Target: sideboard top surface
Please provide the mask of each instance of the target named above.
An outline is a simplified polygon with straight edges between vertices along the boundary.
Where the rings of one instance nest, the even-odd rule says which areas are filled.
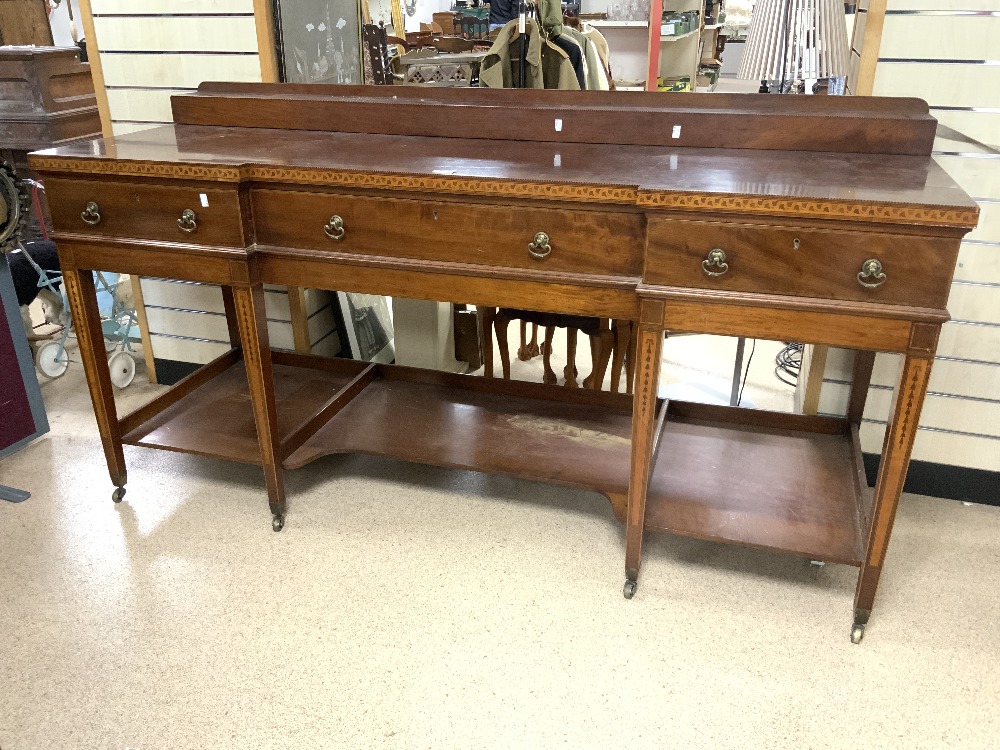
[[[342,132],[346,129],[391,130],[409,127],[339,125],[333,119],[328,129],[277,128],[195,124],[178,124],[38,152],[32,156],[33,167],[41,172],[239,182],[252,181],[418,191],[433,189],[449,193],[627,204],[655,208],[780,213],[971,227],[976,224],[977,204],[926,153],[881,153],[875,145],[867,152],[743,148],[715,148],[606,142],[619,136],[592,133],[567,143],[548,138],[517,141],[495,136],[487,128],[456,135],[422,135],[381,132]],[[228,97],[204,97],[221,123],[231,121]],[[548,122],[555,105],[547,100],[525,110],[540,122]],[[483,107],[462,104],[453,116],[479,124]],[[291,114],[312,107],[294,92],[279,101]],[[210,117],[192,104],[180,105],[179,99],[199,100],[198,95],[174,98],[175,110],[194,107],[187,120],[204,120]],[[650,110],[664,126],[678,117],[674,111]],[[441,110],[423,127],[416,123],[413,131],[440,128],[435,122],[452,110]],[[389,113],[399,104],[382,101],[371,105]],[[598,107],[593,117],[606,119],[614,108]],[[913,116],[922,125],[926,114],[898,115],[903,123]],[[450,107],[447,97],[426,106]],[[253,101],[271,105],[277,98],[265,96]],[[337,106],[350,106],[360,97],[348,97]],[[242,97],[237,114],[253,103]],[[502,96],[489,107],[502,110]],[[715,113],[720,125],[727,122],[725,114]],[[617,125],[627,130],[627,119]]]

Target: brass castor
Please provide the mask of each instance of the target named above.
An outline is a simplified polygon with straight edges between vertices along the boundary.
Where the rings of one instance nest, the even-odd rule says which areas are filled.
[[[284,523],[284,515],[274,514],[272,520],[272,527],[273,531],[278,532],[282,530]]]
[[[864,636],[865,626],[862,624],[855,624],[852,629],[851,634],[851,642],[856,645],[860,643]]]
[[[114,503],[118,504],[122,501],[126,493],[125,487],[117,487],[113,492],[112,499]]]
[[[627,580],[624,585],[623,590],[623,594],[625,599],[629,600],[633,598],[637,589],[637,581]]]

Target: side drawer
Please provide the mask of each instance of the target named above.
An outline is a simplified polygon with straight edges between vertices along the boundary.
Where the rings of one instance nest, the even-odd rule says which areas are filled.
[[[820,228],[650,219],[644,282],[659,285],[877,302],[945,309],[960,241],[944,238]]]
[[[238,193],[236,189],[209,189],[176,185],[49,178],[44,182],[55,230],[60,231],[111,237],[220,246],[242,247],[246,245],[243,232]],[[186,209],[194,213],[193,220],[188,221],[183,217]],[[96,210],[87,211],[90,203],[96,204]]]
[[[444,201],[386,198],[334,193],[311,193],[282,190],[261,189],[252,191],[252,204],[258,243],[265,245],[303,248],[516,268],[539,269],[586,274],[639,277],[642,265],[644,218],[638,213],[532,208]],[[549,252],[543,247],[528,248],[540,231],[549,236]]]

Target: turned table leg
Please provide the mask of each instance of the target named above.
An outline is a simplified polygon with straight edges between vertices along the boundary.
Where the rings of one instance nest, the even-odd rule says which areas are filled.
[[[283,528],[286,505],[274,392],[273,376],[266,319],[263,286],[259,283],[246,287],[233,286],[233,298],[256,425],[274,532]]]
[[[886,432],[872,507],[872,517],[855,596],[854,621],[851,636],[852,642],[857,643],[861,640],[872,609],[899,500],[902,492],[931,370],[939,327],[916,324],[910,341],[921,333],[930,343],[915,352],[914,346],[904,358]]]
[[[117,504],[124,496],[127,477],[122,445],[122,436],[118,420],[103,334],[92,270],[64,269],[62,279],[70,305],[82,360],[104,450],[111,480],[115,487],[112,498]]]
[[[624,597],[630,599],[635,593],[641,556],[646,496],[650,472],[656,415],[657,393],[663,338],[663,303],[643,300],[641,306],[637,337],[637,355],[632,420],[630,476],[626,520],[626,581],[624,587]]]

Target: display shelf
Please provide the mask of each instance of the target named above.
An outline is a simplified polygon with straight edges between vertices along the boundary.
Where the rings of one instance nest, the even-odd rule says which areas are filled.
[[[389,456],[413,462],[506,475],[590,489],[623,499],[628,490],[631,423],[631,398],[623,395],[479,377],[456,375],[395,366],[379,366],[379,377],[285,461],[286,468],[297,468],[327,454],[358,453]]]
[[[616,511],[622,516],[628,487],[631,425],[631,396],[402,367],[272,352],[276,410],[285,468],[298,468],[326,454],[361,453],[390,456],[407,461],[514,476],[595,490],[615,499]],[[189,381],[188,391],[123,436],[126,444],[258,464],[260,454],[245,368],[242,360],[221,360],[205,368],[215,376]],[[126,425],[138,419],[130,416],[121,421]],[[155,403],[142,408],[156,410]]]
[[[675,42],[700,35],[701,31],[700,29],[694,29],[692,30],[680,35],[660,35],[661,42]]]
[[[261,464],[257,435],[244,363],[238,360],[209,380],[199,385],[174,403],[124,434],[123,442],[131,445],[175,451],[254,464]],[[320,360],[334,364],[332,370],[300,367],[278,364],[273,365],[275,401],[280,435],[283,440],[300,428],[327,399],[350,383],[365,363],[348,360]]]
[[[648,21],[619,21],[599,20],[587,21],[592,26],[599,28],[629,28],[644,29],[648,27]]]
[[[722,541],[787,552],[823,561],[860,565],[863,547],[861,514],[867,487],[859,487],[859,456],[850,427],[845,420],[671,402],[651,475],[646,508],[646,529],[710,540]]]

